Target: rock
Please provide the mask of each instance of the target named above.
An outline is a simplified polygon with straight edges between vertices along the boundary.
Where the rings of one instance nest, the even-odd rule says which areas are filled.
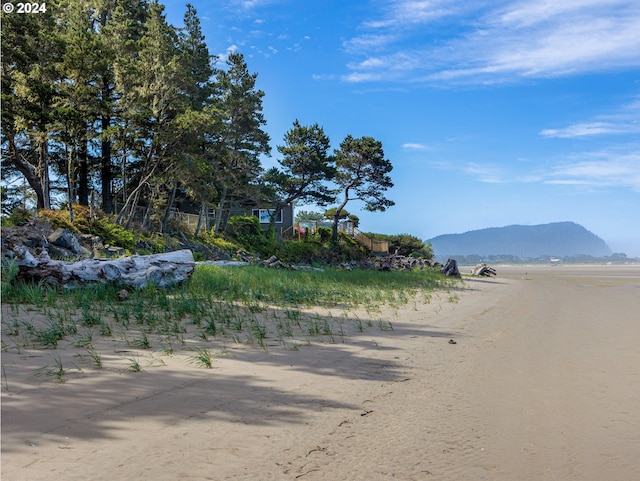
[[[125,252],[125,248],[115,246],[111,246],[107,244],[102,249],[100,252],[100,257],[113,258],[122,257]]]
[[[48,242],[53,245],[67,250],[71,252],[76,255],[81,253],[81,247],[78,238],[71,231],[61,228],[57,228],[53,233],[48,236]]]

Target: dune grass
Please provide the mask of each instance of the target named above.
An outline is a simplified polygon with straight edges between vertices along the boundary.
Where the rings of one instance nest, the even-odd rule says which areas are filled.
[[[430,291],[449,287],[453,285],[452,280],[434,271],[405,271],[383,272],[368,270],[344,270],[328,269],[322,272],[314,271],[275,270],[254,266],[239,268],[221,268],[213,266],[202,266],[197,269],[183,292],[189,297],[205,297],[210,296],[227,301],[238,302],[258,301],[262,303],[282,305],[324,306],[343,305],[350,307],[357,307],[371,303],[384,304],[405,304],[409,297],[421,291]]]
[[[173,355],[177,349],[192,354],[188,361],[200,367],[211,367],[209,354],[216,343],[224,350],[229,342],[267,349],[276,346],[293,351],[314,339],[330,343],[342,341],[346,332],[362,332],[370,327],[392,332],[393,326],[389,319],[374,320],[374,315],[364,322],[357,315],[349,316],[350,311],[363,307],[369,313],[377,313],[382,306],[400,307],[412,302],[428,301],[433,292],[453,289],[458,281],[432,271],[400,271],[384,272],[361,270],[294,271],[269,269],[257,266],[237,267],[198,266],[188,282],[170,289],[147,288],[130,292],[126,300],[119,299],[117,286],[99,285],[68,290],[30,284],[13,283],[3,275],[2,290],[3,313],[2,326],[3,333],[2,350],[19,352],[23,349],[58,350],[61,343],[87,349],[82,358],[100,369],[104,366],[103,356],[96,346],[102,340],[125,352],[137,352],[136,357],[123,358],[134,372],[142,370],[140,356],[158,354]],[[62,383],[66,369],[47,369]],[[191,346],[199,345],[195,357]],[[328,313],[320,315],[317,308],[322,308]],[[343,314],[334,316],[332,310]]]

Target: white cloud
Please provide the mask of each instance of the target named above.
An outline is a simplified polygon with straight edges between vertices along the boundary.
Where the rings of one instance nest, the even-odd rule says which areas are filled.
[[[233,44],[228,47],[224,53],[219,53],[217,56],[219,66],[223,66],[226,62],[229,56],[229,54],[238,52],[239,48],[237,45]]]
[[[371,20],[364,23],[366,27],[375,29],[395,27],[404,28],[410,25],[423,24],[431,22],[441,18],[455,14],[462,6],[460,3],[453,0],[395,0],[390,2],[383,18],[378,20]]]
[[[320,81],[334,80],[336,79],[336,75],[332,74],[312,74],[311,77],[313,80]]]
[[[421,143],[406,143],[402,145],[403,150],[404,149],[411,150],[427,150],[431,149],[426,145]]]
[[[450,162],[431,163],[432,167],[448,170],[456,170],[483,183],[508,184],[540,183],[550,185],[579,186],[593,188],[622,188],[640,192],[640,149],[637,144],[623,144],[598,151],[587,151],[568,155],[545,167],[534,167],[536,163],[498,165],[489,163],[469,162],[463,165]]]
[[[272,3],[272,0],[233,0],[233,4],[244,9],[251,9],[264,5],[271,3]]]
[[[542,130],[539,134],[545,137],[566,138],[576,138],[599,135],[615,135],[640,133],[640,99],[636,98],[632,101],[613,112],[598,116],[594,121],[580,122],[561,128],[551,128]]]
[[[552,184],[569,184],[578,185],[601,186],[629,187],[640,193],[640,150],[624,153],[620,153],[609,151],[594,152],[580,155],[583,159],[557,166],[553,168],[545,183]]]
[[[344,42],[343,41],[343,46],[347,51],[354,52],[367,52],[380,49],[387,46],[397,39],[397,36],[388,34],[382,35],[372,35],[368,34],[363,36],[355,37]]]
[[[564,128],[554,129],[546,129],[540,132],[541,135],[546,137],[567,138],[571,138],[610,134],[627,134],[636,132],[640,134],[640,125],[605,122],[587,122],[583,123],[577,123]]]
[[[493,3],[474,2],[475,9],[489,5],[488,9],[473,11],[464,0],[435,0],[431,1],[395,0],[381,19],[363,22],[364,33],[345,42],[344,47],[351,54],[364,56],[367,60],[348,64],[353,73],[348,79],[399,79],[398,71],[403,70],[401,79],[406,80],[488,83],[511,81],[526,77],[551,77],[640,67],[640,3],[635,0],[565,0],[558,2],[544,2],[529,0]],[[431,35],[424,36],[423,26],[429,26]]]

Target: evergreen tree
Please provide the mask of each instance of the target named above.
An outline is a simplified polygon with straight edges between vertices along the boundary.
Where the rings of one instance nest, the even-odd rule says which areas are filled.
[[[384,211],[395,203],[385,197],[386,190],[394,186],[389,175],[393,167],[389,160],[385,159],[381,142],[367,136],[355,139],[349,134],[340,145],[340,149],[336,151],[336,171],[335,182],[342,191],[342,201],[336,208],[333,221],[332,242],[338,242],[338,224],[342,211],[350,200],[362,200],[365,204],[364,209],[370,211]]]
[[[118,0],[111,14],[108,13],[110,4],[106,4],[106,17],[101,22],[101,37],[108,48],[110,61],[105,73],[107,78],[103,80],[102,105],[105,118],[103,124],[109,123],[108,131],[103,130],[103,134],[111,143],[109,155],[109,164],[111,164],[111,154],[119,157],[119,175],[117,179],[120,191],[117,198],[119,202],[120,221],[133,214],[133,208],[127,202],[130,192],[129,185],[135,177],[130,171],[138,166],[137,154],[142,151],[146,141],[137,131],[138,124],[137,119],[138,106],[135,101],[134,88],[138,79],[138,52],[140,48],[140,41],[146,30],[146,22],[149,6],[147,0]],[[107,169],[104,157],[102,169]],[[104,82],[113,83],[104,87]]]
[[[223,131],[217,146],[216,170],[218,190],[220,194],[216,214],[215,231],[220,232],[223,216],[223,212],[231,198],[238,200],[252,196],[252,191],[256,191],[256,182],[261,172],[259,156],[270,154],[269,135],[261,129],[266,123],[262,111],[262,100],[264,92],[255,88],[257,74],[250,74],[242,53],[230,53],[227,60],[227,69],[218,71],[217,75],[218,93],[224,121]]]
[[[58,62],[64,52],[64,46],[59,37],[56,21],[52,14],[58,7],[58,1],[52,0],[49,4],[46,12],[33,15],[2,14],[2,136],[3,156],[9,160],[11,166],[21,173],[35,193],[38,208],[51,208],[50,179],[50,144],[51,140],[50,127],[55,117],[56,89],[60,82],[60,75]]]
[[[95,135],[94,125],[99,105],[99,66],[102,56],[98,34],[95,28],[91,1],[77,0],[68,3],[62,12],[60,25],[61,31],[61,38],[65,46],[65,54],[60,60],[60,71],[64,79],[59,86],[57,106],[57,126],[56,139],[64,145],[65,157],[65,166],[58,169],[67,176],[68,205],[71,219],[73,221],[73,205],[77,200],[82,206],[89,203],[91,164],[89,142]]]
[[[182,182],[188,195],[197,201],[200,206],[198,222],[194,234],[199,235],[207,210],[207,206],[217,192],[214,185],[214,168],[212,161],[215,156],[212,151],[215,147],[211,140],[220,137],[222,124],[221,113],[217,107],[213,96],[214,88],[212,79],[214,71],[212,60],[202,32],[196,11],[192,5],[188,4],[184,19],[184,26],[179,35],[179,46],[184,77],[183,82],[183,94],[186,100],[186,110],[177,118],[177,124],[182,132],[184,156],[180,170]],[[165,216],[162,230],[166,229],[167,216]]]
[[[181,82],[180,56],[177,46],[177,34],[174,28],[166,23],[163,6],[155,1],[150,4],[145,25],[146,29],[139,41],[139,49],[135,58],[135,77],[127,79],[130,83],[130,90],[127,94],[127,101],[131,102],[128,115],[136,135],[145,140],[137,154],[141,161],[135,183],[117,220],[121,223],[125,223],[125,213],[130,212],[125,224],[129,224],[133,217],[133,210],[137,205],[143,190],[147,188],[148,212],[161,192],[157,189],[148,189],[152,179],[159,180],[159,176],[169,171],[174,166],[177,153],[175,148],[178,138],[174,122],[177,115],[184,106],[179,103]]]
[[[118,0],[100,0],[95,12],[97,25],[99,44],[97,50],[101,53],[96,64],[99,87],[98,117],[100,133],[100,169],[102,208],[104,212],[110,213],[114,211],[112,186],[113,182],[114,167],[112,159],[113,141],[115,133],[115,126],[114,122],[117,117],[116,105],[114,65],[115,59],[115,47],[109,42],[108,25],[112,21],[115,7]]]
[[[276,147],[284,158],[277,160],[281,167],[273,167],[265,173],[264,180],[274,192],[275,208],[270,218],[270,228],[273,230],[278,212],[286,205],[296,201],[307,203],[311,202],[323,206],[334,201],[335,197],[325,183],[333,177],[334,173],[333,158],[328,154],[330,147],[330,140],[319,125],[303,126],[296,119],[292,128],[284,136],[284,145]]]

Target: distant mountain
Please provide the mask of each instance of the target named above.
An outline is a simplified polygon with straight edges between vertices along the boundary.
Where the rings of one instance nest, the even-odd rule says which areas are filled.
[[[453,234],[441,235],[429,240],[436,256],[497,255],[510,255],[531,258],[537,258],[542,256],[565,257],[580,255],[587,255],[595,257],[609,256],[612,252],[604,240],[589,231],[582,226],[572,222],[559,222],[532,226],[515,225],[482,229],[459,234]]]

